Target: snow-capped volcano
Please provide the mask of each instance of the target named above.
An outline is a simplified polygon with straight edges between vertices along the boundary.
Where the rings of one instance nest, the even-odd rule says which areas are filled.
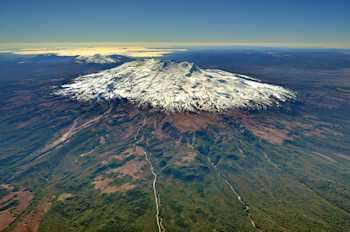
[[[125,98],[134,103],[141,105],[147,105],[167,111],[179,112],[188,111],[196,112],[201,111],[222,111],[228,109],[246,108],[251,109],[262,109],[286,101],[296,99],[296,93],[292,91],[279,86],[263,83],[257,80],[244,75],[236,74],[216,69],[201,69],[193,63],[185,62],[166,61],[154,59],[146,59],[129,62],[114,68],[97,73],[78,77],[70,84],[63,85],[61,89],[56,91],[57,94],[70,96],[75,99],[80,100],[109,100],[119,98]]]
[[[76,63],[89,63],[106,64],[114,63],[118,62],[114,59],[110,57],[105,56],[100,54],[94,54],[96,55],[88,56],[78,56],[75,60]]]

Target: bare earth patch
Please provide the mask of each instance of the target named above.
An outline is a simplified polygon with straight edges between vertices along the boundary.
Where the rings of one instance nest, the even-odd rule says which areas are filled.
[[[320,153],[316,152],[312,152],[312,153],[317,155],[328,160],[332,162],[338,162],[336,161],[330,157]]]
[[[94,189],[98,189],[103,193],[111,193],[119,191],[126,191],[135,187],[135,185],[127,183],[120,186],[113,185],[109,186],[109,184],[114,180],[106,177],[104,179],[102,175],[99,176],[97,176],[93,182],[91,183],[95,185]]]
[[[25,215],[22,221],[18,222],[17,223],[13,231],[14,232],[20,232],[27,231],[27,227],[30,227],[33,232],[37,232],[39,228],[40,221],[44,214],[48,211],[52,204],[50,200],[45,197],[40,200],[40,201],[37,207],[36,212],[34,210]]]
[[[7,227],[11,222],[15,220],[16,217],[8,210],[6,210],[1,212],[0,213],[0,231],[1,231]]]
[[[102,175],[98,176],[97,176],[93,182],[91,184],[95,185],[95,187],[93,188],[101,190],[103,192],[104,189],[112,182],[113,182],[113,179],[112,179],[105,177],[105,178]]]
[[[271,127],[268,127],[260,125],[253,125],[248,123],[243,125],[255,135],[263,139],[272,143],[281,145],[282,144],[284,140],[293,140],[293,138],[288,136],[288,131],[286,130],[278,130]]]
[[[350,160],[350,156],[348,155],[337,153],[334,154],[334,155],[341,158],[348,160]]]
[[[68,198],[72,197],[73,195],[69,193],[64,193],[60,195],[57,200],[59,201],[63,201]]]
[[[220,122],[222,121],[218,115],[209,114],[204,112],[200,114],[190,114],[186,113],[168,114],[163,117],[164,118],[159,117],[151,122],[147,123],[149,127],[153,127],[155,130],[151,133],[159,139],[164,139],[169,137],[163,133],[162,128],[165,123],[170,123],[172,127],[174,127],[182,133],[187,132],[193,132],[205,128],[209,125],[215,125],[220,127],[224,126]],[[158,123],[154,123],[157,121]]]
[[[141,168],[147,163],[143,160],[139,160],[138,156],[137,158],[136,156],[135,158],[127,162],[122,166],[117,168],[111,169],[106,172],[107,174],[115,172],[113,173],[116,173],[117,172],[121,174],[121,176],[129,175],[136,179],[141,177],[137,174],[141,171]]]
[[[100,139],[100,145],[101,145],[105,144],[105,140],[104,136],[101,136]]]
[[[8,184],[1,184],[2,187],[7,189],[7,190],[11,191],[15,188],[14,187]]]
[[[133,184],[126,183],[120,186],[108,186],[104,189],[103,193],[111,193],[119,191],[120,192],[124,192],[128,190],[132,189],[136,186]]]
[[[185,156],[183,156],[181,161],[184,163],[191,163],[189,162],[194,161],[196,156],[197,156],[196,152],[187,152]]]
[[[104,160],[101,162],[103,165],[107,165],[109,163],[108,160]]]
[[[127,158],[132,155],[136,156],[137,157],[143,157],[144,155],[144,150],[143,148],[139,146],[136,146],[132,148],[129,148],[123,152],[119,154],[107,153],[110,155],[107,159],[102,161],[102,164],[106,165],[113,159],[123,160]]]
[[[305,115],[301,118],[290,120],[278,117],[274,117],[270,115],[265,116],[263,115],[250,115],[243,112],[237,112],[232,112],[232,116],[242,125],[256,136],[257,136],[271,143],[277,144],[281,145],[285,140],[290,140],[292,141],[296,138],[303,136],[307,137],[312,136],[326,137],[326,135],[332,135],[341,136],[342,134],[335,130],[328,128],[336,126],[326,122],[319,121],[318,118],[311,115]]]
[[[166,120],[172,123],[172,125],[176,128],[181,132],[192,132],[200,130],[202,128],[204,128],[211,124],[217,124],[219,121],[217,116],[215,115],[211,115],[211,117],[206,117],[205,112],[204,115],[200,114],[195,115],[191,114],[183,114],[167,115],[167,116]]]
[[[11,192],[5,196],[0,200],[0,203],[8,201],[5,205],[15,200],[19,200],[19,204],[17,206],[13,206],[8,209],[1,211],[0,212],[0,231],[1,231],[7,227],[10,223],[16,219],[16,216],[26,209],[27,209],[30,204],[30,202],[33,198],[33,196],[31,192],[27,190],[26,190],[22,187],[21,186],[19,190],[15,192]],[[7,186],[10,190],[11,188],[13,189],[14,188],[8,185],[3,185],[1,186]]]
[[[129,148],[122,153],[121,154],[122,157],[125,158],[130,157],[128,156],[134,155],[138,157],[142,157],[144,156],[144,152],[145,152],[143,148],[139,146],[136,146],[132,148]]]
[[[126,135],[125,133],[124,138],[128,138],[132,136],[137,130],[135,127],[128,127],[126,130]]]
[[[85,119],[81,121],[82,124],[78,127],[74,129],[73,134],[77,133],[82,130],[88,127],[94,123],[100,120],[104,115],[100,115],[100,116],[90,119]]]
[[[90,151],[86,153],[81,154],[78,156],[82,157],[86,156],[94,152],[95,150],[95,148]]]
[[[27,121],[19,123],[17,126],[17,129],[21,129],[24,128],[29,125],[38,120],[38,117],[35,117]]]
[[[193,151],[186,151],[185,153],[181,153],[180,156],[181,157],[177,156],[177,158],[180,158],[176,160],[178,161],[175,161],[175,164],[179,166],[183,166],[187,165],[193,161],[194,161],[196,156],[197,156],[197,153]]]

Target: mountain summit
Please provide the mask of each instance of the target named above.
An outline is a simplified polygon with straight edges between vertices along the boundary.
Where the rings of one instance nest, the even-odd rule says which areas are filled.
[[[178,62],[166,60],[147,59],[129,62],[114,68],[97,73],[82,76],[73,80],[73,83],[64,85],[56,93],[60,95],[66,95],[78,100],[108,100],[124,98],[139,105],[148,105],[165,111],[176,112],[191,111],[189,112],[209,111],[211,112],[242,108],[249,109],[264,109],[270,106],[296,98],[296,93],[292,91],[279,86],[263,83],[256,79],[243,75],[232,73],[217,69],[202,69],[193,63],[185,62]]]

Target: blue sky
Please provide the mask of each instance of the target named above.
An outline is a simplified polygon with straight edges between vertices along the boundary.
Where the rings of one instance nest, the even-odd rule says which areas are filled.
[[[50,0],[41,1],[31,0],[0,0],[0,43],[27,42],[133,42],[171,43],[176,42],[201,43],[284,43],[307,44],[332,44],[346,47],[350,47],[350,1],[329,1],[297,0],[291,1],[263,0],[229,1],[219,0],[207,1],[175,0],[149,1],[130,0],[126,1],[86,0],[82,1]]]

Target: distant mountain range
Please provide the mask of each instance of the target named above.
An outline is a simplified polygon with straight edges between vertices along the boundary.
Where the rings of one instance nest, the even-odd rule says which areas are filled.
[[[79,56],[74,59],[75,62],[80,63],[88,63],[105,64],[111,64],[119,62],[119,60],[106,56],[99,54],[94,54],[96,55],[88,56]]]

